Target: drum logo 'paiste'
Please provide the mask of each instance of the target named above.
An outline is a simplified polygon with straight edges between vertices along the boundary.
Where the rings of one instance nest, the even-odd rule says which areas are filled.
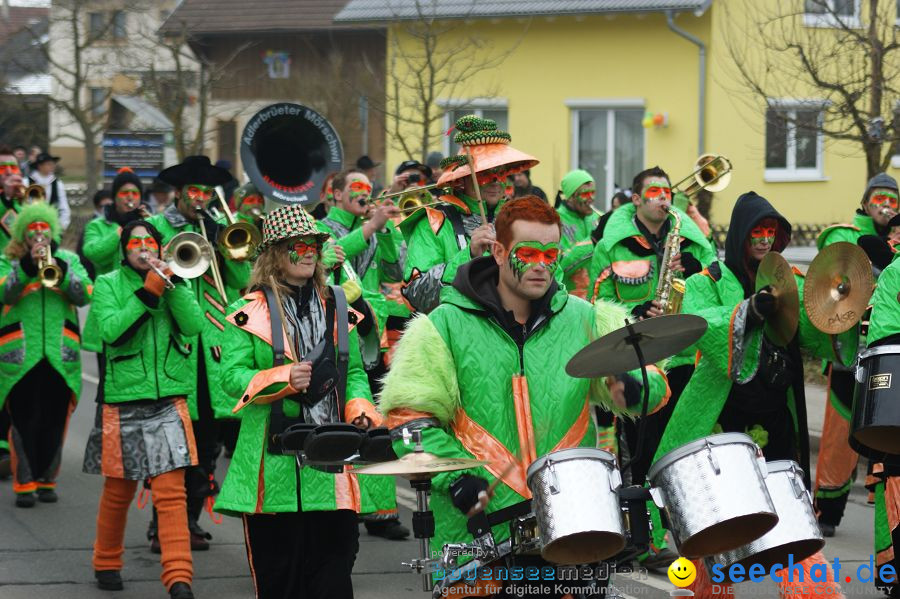
[[[882,374],[877,374],[869,376],[868,390],[872,390],[887,389],[891,388],[892,373],[884,373]]]

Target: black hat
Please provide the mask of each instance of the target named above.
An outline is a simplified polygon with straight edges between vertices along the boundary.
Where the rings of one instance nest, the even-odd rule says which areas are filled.
[[[376,167],[380,165],[381,163],[374,162],[368,155],[362,155],[356,162],[356,168],[363,170],[368,170]]]
[[[112,197],[114,198],[121,187],[128,183],[132,183],[136,186],[140,195],[143,195],[142,187],[142,183],[139,177],[135,174],[133,170],[127,167],[124,167],[119,170],[111,185],[111,189]]]
[[[32,169],[43,163],[51,161],[55,162],[59,162],[60,157],[56,156],[53,156],[46,152],[41,152],[30,165]]]
[[[395,176],[407,170],[414,169],[418,170],[424,174],[426,178],[431,179],[433,172],[431,168],[415,160],[406,160],[399,165],[395,172]]]
[[[227,170],[214,166],[208,157],[200,155],[201,156],[188,156],[181,163],[165,169],[159,173],[158,179],[179,189],[188,184],[197,184],[211,186],[223,185],[231,180],[232,176]]]

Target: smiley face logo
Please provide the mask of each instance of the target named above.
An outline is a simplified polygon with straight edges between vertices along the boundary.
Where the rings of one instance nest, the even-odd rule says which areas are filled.
[[[667,572],[670,582],[677,587],[685,587],[693,583],[696,577],[696,569],[693,563],[684,557],[680,557],[670,565]]]

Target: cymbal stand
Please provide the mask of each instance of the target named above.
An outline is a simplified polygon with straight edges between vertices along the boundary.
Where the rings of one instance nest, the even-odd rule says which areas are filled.
[[[429,592],[433,590],[433,582],[431,574],[434,570],[434,560],[430,559],[429,552],[429,539],[433,537],[435,532],[435,522],[433,513],[429,508],[428,501],[432,484],[430,475],[410,479],[410,484],[416,494],[416,509],[413,513],[413,533],[415,538],[419,539],[420,549],[420,557],[402,563],[423,576],[423,590]],[[424,452],[421,431],[415,431],[410,435],[404,430],[404,442],[408,443],[410,438],[416,442],[414,451],[418,453]]]
[[[641,412],[638,427],[636,450],[629,460],[621,465],[620,469],[623,473],[630,468],[632,463],[641,456],[645,448],[645,439],[646,419],[649,403],[649,385],[645,359],[639,343],[643,340],[643,334],[634,332],[631,321],[625,319],[625,325],[630,335],[624,339],[625,343],[632,346],[634,350],[640,366],[642,379],[643,392]]]

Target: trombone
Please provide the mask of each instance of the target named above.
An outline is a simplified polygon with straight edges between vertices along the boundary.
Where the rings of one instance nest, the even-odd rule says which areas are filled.
[[[23,194],[23,203],[27,205],[36,202],[42,202],[46,201],[46,194],[43,186],[38,184],[32,184],[24,188]]]
[[[214,253],[212,247],[205,237],[197,233],[186,231],[174,236],[165,247],[163,253],[163,260],[168,263],[173,273],[183,279],[192,279],[201,276],[210,266],[213,262]]]
[[[707,153],[700,156],[694,163],[694,171],[671,187],[673,191],[679,191],[691,198],[704,188],[712,194],[723,190],[730,184],[731,178],[732,164],[725,156]],[[681,190],[680,186],[691,181],[687,188]]]
[[[433,206],[445,203],[439,200],[430,202],[425,200],[432,197],[429,190],[441,187],[437,184],[431,184],[426,186],[411,188],[398,192],[383,195],[378,198],[372,198],[372,202],[398,197],[397,206],[399,210],[408,216],[420,208]]]
[[[39,257],[37,266],[38,272],[38,277],[42,286],[46,288],[53,288],[58,287],[64,277],[61,268],[56,264],[48,247],[46,246],[40,246],[38,253]]]
[[[170,289],[174,289],[175,285],[171,279],[161,270],[157,267],[150,263],[147,254],[142,252],[139,256],[140,261],[147,263],[150,269],[154,271],[164,282],[166,288]]]
[[[219,234],[216,241],[218,247],[223,256],[233,261],[245,261],[252,258],[262,239],[261,233],[255,225],[242,221],[237,221],[221,195],[216,191],[216,197],[222,208],[222,212],[226,221],[226,226]],[[212,217],[219,212],[214,213],[210,213]]]

